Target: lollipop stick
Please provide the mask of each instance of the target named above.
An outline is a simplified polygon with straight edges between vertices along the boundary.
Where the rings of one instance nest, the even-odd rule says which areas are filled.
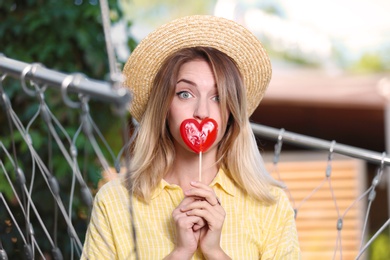
[[[199,182],[203,181],[202,180],[202,152],[200,152],[199,155]]]

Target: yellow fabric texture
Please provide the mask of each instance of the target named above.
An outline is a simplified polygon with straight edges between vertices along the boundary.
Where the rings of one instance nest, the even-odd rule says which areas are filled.
[[[233,259],[300,259],[300,254],[293,210],[284,191],[278,188],[273,188],[272,191],[277,198],[277,202],[273,205],[269,206],[264,205],[244,194],[224,172],[220,170],[211,185],[219,198],[226,213],[221,239],[221,248]],[[129,194],[119,178],[104,185],[99,191],[95,198],[90,222],[87,232],[81,259],[135,259],[134,243],[129,210],[130,205]],[[184,197],[183,191],[179,186],[170,184],[163,180],[154,192],[150,203],[146,204],[133,197],[132,202],[132,210],[134,218],[136,237],[136,248],[139,259],[162,259],[174,249],[175,241],[175,230],[171,212],[177,207]],[[201,252],[197,251],[192,259],[204,259]]]

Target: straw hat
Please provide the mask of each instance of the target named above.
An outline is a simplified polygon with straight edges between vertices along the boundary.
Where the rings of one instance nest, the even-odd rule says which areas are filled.
[[[134,97],[130,109],[131,114],[138,122],[142,118],[151,90],[153,81],[163,61],[171,54],[180,49],[199,46],[202,47],[212,47],[219,50],[227,55],[235,61],[242,75],[247,92],[247,96],[248,114],[251,115],[259,104],[270,81],[272,72],[269,58],[265,50],[259,40],[247,29],[233,21],[218,17],[206,15],[195,15],[181,18],[172,21],[160,27],[140,42],[129,58],[124,67],[123,73],[126,79],[124,83],[133,93]]]

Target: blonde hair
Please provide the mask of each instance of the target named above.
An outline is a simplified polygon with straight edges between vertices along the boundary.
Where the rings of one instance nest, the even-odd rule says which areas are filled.
[[[194,47],[179,50],[164,61],[154,80],[146,110],[140,122],[134,145],[131,150],[131,157],[130,169],[126,179],[130,192],[145,202],[149,201],[153,191],[171,168],[175,158],[175,151],[171,135],[167,126],[167,116],[170,105],[175,92],[175,86],[181,66],[187,62],[199,59],[204,60],[210,64],[214,73],[220,99],[221,111],[230,111],[229,118],[223,118],[222,122],[227,122],[226,132],[218,148],[218,164],[235,183],[246,193],[254,198],[269,204],[275,202],[270,190],[270,186],[281,186],[281,184],[272,178],[268,173],[265,167],[249,122],[247,110],[245,89],[240,72],[233,60],[223,53],[213,48],[205,47]]]

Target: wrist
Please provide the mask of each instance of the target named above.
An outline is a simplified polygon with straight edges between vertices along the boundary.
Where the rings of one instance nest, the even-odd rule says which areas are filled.
[[[211,252],[202,252],[204,256],[207,260],[225,260],[231,259],[222,249],[222,248],[217,249],[219,250],[215,250]]]
[[[164,260],[184,260],[186,259],[190,260],[192,257],[194,253],[191,253],[185,250],[178,249],[174,249],[169,255],[164,258]]]

